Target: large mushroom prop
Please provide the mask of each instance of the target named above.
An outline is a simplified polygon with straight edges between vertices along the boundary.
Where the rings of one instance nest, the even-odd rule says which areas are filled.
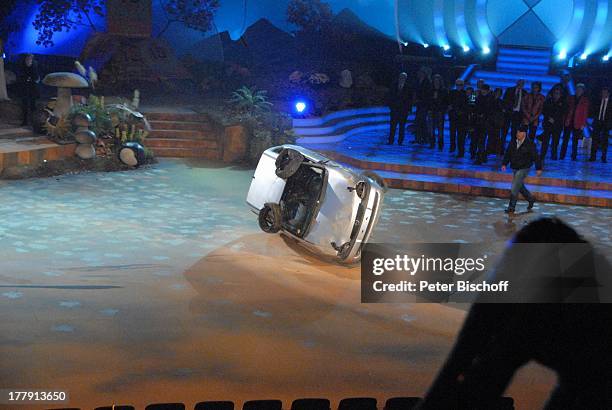
[[[57,87],[58,91],[57,98],[53,114],[56,117],[62,117],[69,114],[72,103],[72,88],[85,88],[89,87],[88,81],[80,75],[69,72],[55,72],[45,76],[42,83],[49,86]]]

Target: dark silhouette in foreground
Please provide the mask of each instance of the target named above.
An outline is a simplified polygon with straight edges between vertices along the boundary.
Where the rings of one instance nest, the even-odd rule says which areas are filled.
[[[475,303],[471,308],[453,348],[419,409],[495,409],[494,403],[503,395],[514,374],[520,367],[533,360],[555,371],[558,376],[558,383],[546,405],[545,409],[612,409],[612,403],[612,318],[612,305],[604,303],[551,303],[497,304]],[[588,244],[573,229],[557,219],[544,218],[531,223],[517,233],[509,248],[524,243]],[[594,263],[585,263],[582,272],[596,276]],[[610,272],[609,265],[605,261],[604,272],[607,276]]]

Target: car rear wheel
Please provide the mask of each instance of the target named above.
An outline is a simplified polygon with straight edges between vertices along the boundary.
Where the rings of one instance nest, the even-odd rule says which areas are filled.
[[[362,175],[371,179],[377,183],[383,190],[385,193],[388,189],[388,187],[386,183],[382,177],[376,173],[372,171],[364,171]]]
[[[284,148],[279,154],[276,160],[276,174],[279,178],[286,179],[292,176],[297,171],[304,160],[304,156],[299,152],[293,149]]]
[[[279,204],[271,203],[266,203],[259,213],[258,220],[260,228],[265,232],[273,234],[278,232],[281,228],[281,209]]]

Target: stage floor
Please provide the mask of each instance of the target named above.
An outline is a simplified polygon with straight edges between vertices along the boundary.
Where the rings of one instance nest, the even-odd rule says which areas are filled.
[[[86,174],[0,183],[0,386],[14,388],[37,387],[69,390],[71,406],[87,408],[115,403],[186,402],[190,407],[199,400],[280,398],[286,403],[297,397],[328,397],[334,401],[347,396],[374,396],[382,400],[395,395],[423,395],[452,344],[464,314],[461,309],[428,304],[367,305],[359,304],[359,267],[342,267],[318,260],[275,235],[260,233],[255,217],[244,202],[253,171],[209,163],[162,159],[158,165],[130,172]],[[611,209],[539,203],[535,213],[508,218],[502,213],[506,200],[392,189],[386,198],[383,213],[373,237],[379,242],[444,241],[486,242],[498,249],[526,222],[543,215],[560,217],[598,244],[611,244]],[[509,392],[517,401],[517,409],[537,408],[543,403],[555,378],[550,372],[531,364],[519,372]]]

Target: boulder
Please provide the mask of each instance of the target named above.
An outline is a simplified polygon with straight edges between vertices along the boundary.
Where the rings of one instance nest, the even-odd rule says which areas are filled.
[[[75,152],[76,156],[80,158],[80,159],[87,160],[95,158],[96,154],[96,152],[95,147],[91,144],[78,144],[75,150]]]

